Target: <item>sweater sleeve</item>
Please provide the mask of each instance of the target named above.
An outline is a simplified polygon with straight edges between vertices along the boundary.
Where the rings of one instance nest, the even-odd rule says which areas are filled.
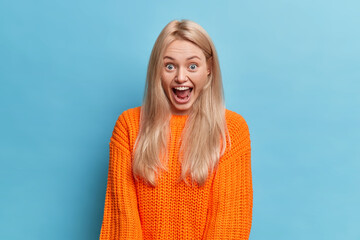
[[[142,232],[140,219],[138,209],[136,190],[134,180],[131,169],[131,156],[128,129],[124,115],[123,113],[117,121],[110,141],[110,148],[109,165],[107,185],[104,211],[102,227],[101,226],[100,240],[109,240],[132,239],[130,240],[142,239]]]
[[[220,162],[213,184],[213,188],[210,207],[207,220],[207,226],[204,235],[204,239],[233,239],[242,240],[249,239],[252,219],[252,206],[253,196],[251,170],[251,154],[250,137],[248,127],[244,119],[239,114],[236,122],[228,125],[231,141],[231,145],[224,157]]]

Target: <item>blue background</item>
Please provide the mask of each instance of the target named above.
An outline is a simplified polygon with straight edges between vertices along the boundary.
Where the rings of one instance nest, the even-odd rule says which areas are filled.
[[[0,188],[0,239],[98,239],[102,220],[108,165],[108,142],[117,117],[126,109],[141,105],[148,59],[153,45],[162,28],[171,20],[184,18],[196,21],[208,31],[217,48],[223,75],[227,108],[240,113],[248,122],[252,139],[252,163],[254,194],[253,222],[250,240],[360,239],[360,123],[360,30],[360,2],[356,0],[230,1],[96,1],[74,0],[35,1],[0,0]]]

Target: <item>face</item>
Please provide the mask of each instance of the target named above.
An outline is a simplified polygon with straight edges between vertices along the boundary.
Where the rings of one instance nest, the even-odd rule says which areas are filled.
[[[204,53],[199,47],[189,41],[183,40],[175,40],[166,48],[163,59],[163,65],[161,71],[161,80],[164,91],[171,104],[172,114],[181,115],[188,114],[194,103],[199,96],[200,92],[207,83],[210,72]]]

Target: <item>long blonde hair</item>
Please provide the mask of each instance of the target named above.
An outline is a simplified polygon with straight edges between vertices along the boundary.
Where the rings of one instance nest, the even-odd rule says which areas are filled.
[[[174,20],[167,24],[158,37],[152,50],[148,66],[144,98],[140,115],[140,128],[134,148],[133,163],[133,174],[137,181],[139,177],[152,186],[156,186],[156,178],[159,174],[159,170],[166,170],[167,156],[167,142],[170,130],[171,106],[163,89],[161,83],[160,72],[163,65],[163,54],[168,45],[174,41],[180,39],[190,41],[202,49],[207,61],[211,63],[210,73],[208,76],[208,82],[193,105],[186,122],[182,135],[182,141],[179,154],[182,158],[182,167],[180,179],[186,181],[186,177],[190,176],[193,183],[197,182],[199,186],[203,186],[208,177],[216,168],[220,158],[224,154],[226,145],[226,133],[225,110],[223,89],[220,68],[217,54],[213,42],[205,30],[199,25],[193,21],[185,20],[178,21]]]

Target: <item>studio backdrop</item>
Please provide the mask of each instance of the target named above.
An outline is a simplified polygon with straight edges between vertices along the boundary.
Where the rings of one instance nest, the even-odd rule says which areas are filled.
[[[251,240],[355,240],[360,239],[360,145],[360,43],[360,2],[355,0],[275,1],[258,0],[252,1],[124,1],[104,0],[47,1],[1,0],[0,5],[0,176],[0,239],[9,240],[24,239],[31,240],[98,239],[101,227],[107,178],[110,136],[117,118],[124,110],[141,105],[145,83],[147,65],[152,47],[162,28],[171,20],[190,19],[204,27],[213,40],[219,55],[225,92],[226,108],[241,114],[248,123],[251,135],[254,200]]]

